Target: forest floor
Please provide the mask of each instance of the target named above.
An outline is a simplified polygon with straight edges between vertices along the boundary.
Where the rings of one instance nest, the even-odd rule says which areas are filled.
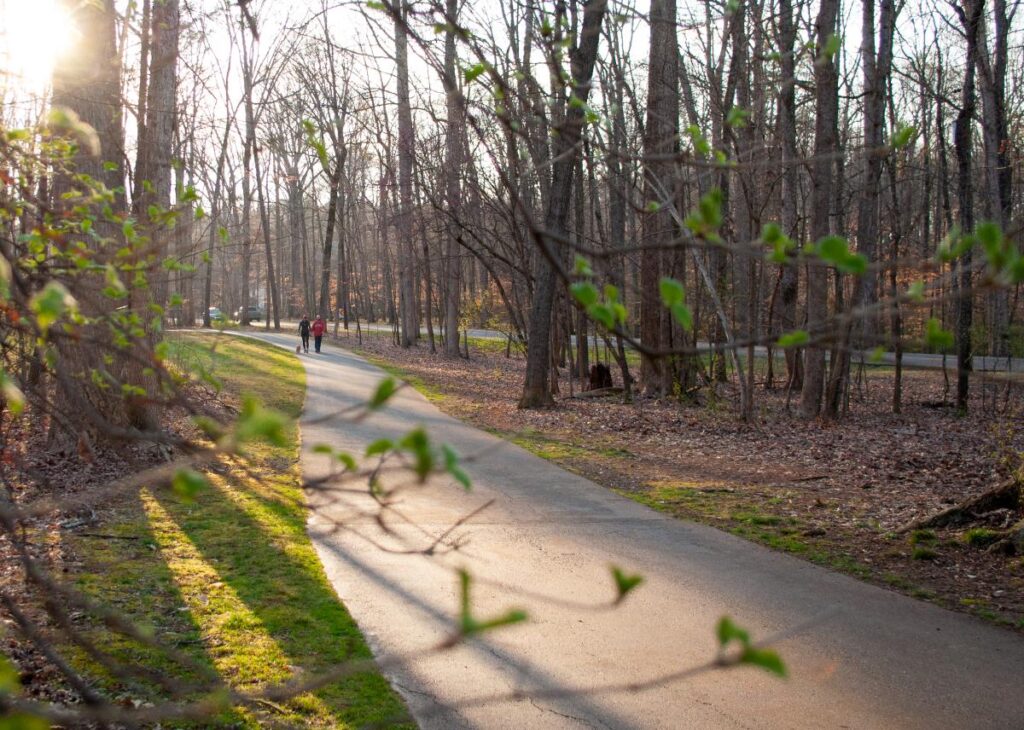
[[[28,468],[45,486],[32,495],[12,484],[21,504],[56,495],[59,507],[31,524],[29,552],[63,584],[139,626],[147,640],[138,641],[107,625],[79,599],[70,598],[67,610],[78,638],[103,650],[103,663],[62,634],[35,599],[35,592],[18,567],[9,538],[0,536],[0,589],[18,595],[21,606],[100,694],[117,705],[144,707],[161,706],[169,700],[199,700],[221,685],[254,694],[267,685],[313,676],[351,659],[362,660],[372,657],[357,627],[329,583],[305,529],[307,513],[298,466],[298,420],[305,394],[305,373],[294,354],[256,340],[178,333],[169,338],[171,362],[182,372],[208,372],[224,384],[219,393],[200,385],[192,395],[221,421],[230,423],[246,393],[285,416],[283,443],[247,442],[245,457],[221,455],[205,469],[208,484],[194,495],[163,486],[116,493],[116,498],[98,497],[104,484],[162,462],[161,456],[141,447],[104,449],[93,461],[45,449],[37,421],[23,434]],[[275,702],[267,700],[237,707],[221,706],[215,722],[233,727],[353,727],[404,721],[405,705],[378,672],[360,672],[311,692]],[[73,704],[82,700],[34,644],[10,631],[3,638],[3,653],[15,662],[24,694],[33,699]],[[174,432],[197,438],[199,432],[181,408],[170,413],[165,424]],[[206,720],[169,726],[210,727]]]
[[[662,512],[701,522],[866,580],[1024,632],[1024,558],[986,550],[991,531],[1006,528],[1022,518],[1018,511],[994,509],[969,525],[901,532],[906,525],[989,489],[1019,468],[1024,446],[1024,392],[1007,393],[1004,386],[976,387],[970,415],[960,417],[947,404],[942,371],[904,371],[902,414],[891,413],[893,369],[875,368],[866,373],[866,384],[852,393],[849,414],[837,423],[805,422],[786,411],[786,392],[758,390],[755,422],[743,424],[735,415],[733,387],[720,385],[717,398],[696,405],[640,399],[625,405],[620,396],[570,398],[566,371],[562,369],[557,409],[534,411],[516,409],[525,364],[520,356],[505,357],[504,342],[471,339],[471,360],[453,360],[431,354],[425,344],[406,351],[382,336],[342,337],[336,341],[408,381],[446,412],[496,434],[593,481]]]

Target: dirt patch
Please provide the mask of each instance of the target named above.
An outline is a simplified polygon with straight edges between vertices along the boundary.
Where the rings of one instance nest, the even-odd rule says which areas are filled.
[[[515,406],[522,385],[523,360],[505,357],[501,343],[480,341],[467,362],[430,354],[425,346],[402,351],[381,336],[340,339],[340,343],[398,369],[424,388],[443,410],[477,426],[502,435],[601,484],[665,512],[706,523],[882,585],[1024,631],[1024,557],[991,553],[971,529],[1002,530],[1021,518],[1019,511],[994,511],[972,525],[941,528],[922,535],[898,532],[906,524],[988,489],[1018,467],[1024,436],[1019,426],[1024,408],[1022,392],[1005,392],[1005,385],[976,386],[970,415],[960,417],[945,403],[945,384],[941,371],[904,372],[902,414],[891,414],[893,372],[881,369],[867,372],[865,383],[852,393],[849,416],[836,423],[804,422],[787,412],[785,391],[757,391],[758,413],[754,423],[739,423],[730,404],[735,395],[728,383],[720,387],[717,400],[696,405],[641,400],[625,405],[619,397],[570,398],[566,370],[561,371],[558,409],[522,412]]]

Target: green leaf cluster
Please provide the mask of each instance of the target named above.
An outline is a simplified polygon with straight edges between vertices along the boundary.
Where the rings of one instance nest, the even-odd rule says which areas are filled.
[[[732,645],[738,645],[740,652],[736,663],[760,667],[780,677],[787,677],[786,667],[779,656],[775,651],[754,646],[750,638],[749,632],[735,624],[729,616],[723,616],[718,623],[716,632],[719,643],[720,651],[723,652]]]
[[[954,344],[954,336],[952,332],[943,328],[939,319],[932,317],[927,321],[925,337],[926,343],[929,348],[940,350],[952,348]]]
[[[620,603],[627,595],[643,583],[644,579],[642,575],[636,574],[628,574],[618,567],[613,565],[611,568],[612,575],[615,582],[617,594],[615,601],[616,604]]]
[[[628,312],[620,300],[619,288],[607,283],[603,289],[603,300],[594,284],[589,281],[574,282],[570,287],[570,292],[575,300],[581,305],[588,316],[609,330],[614,330],[617,325],[625,325],[628,316]]]
[[[676,279],[665,277],[658,283],[663,304],[669,309],[678,324],[689,332],[693,329],[693,316],[692,311],[685,301],[685,286]]]
[[[856,275],[863,274],[867,268],[867,259],[862,254],[851,252],[847,240],[841,236],[831,235],[820,239],[814,249],[814,253],[824,262],[833,266],[841,272]]]
[[[789,260],[796,247],[795,242],[784,233],[779,225],[773,222],[769,222],[763,226],[761,237],[763,243],[772,248],[769,258],[772,262],[779,264],[786,264]]]
[[[415,473],[420,483],[424,483],[432,473],[439,471],[451,475],[467,492],[472,486],[471,479],[461,465],[461,459],[455,450],[445,443],[435,447],[424,428],[420,426],[412,430],[396,442],[386,438],[376,440],[368,446],[365,453],[367,457],[388,455],[393,453],[408,457],[411,470]],[[348,468],[349,462],[345,457],[340,457]],[[354,460],[350,468],[354,469]]]
[[[697,237],[713,243],[720,243],[721,239],[718,233],[723,223],[722,207],[723,203],[723,195],[720,189],[714,188],[701,198],[696,209],[691,212],[685,220],[686,227]]]
[[[280,447],[286,446],[288,441],[285,434],[286,416],[274,410],[264,407],[255,397],[247,396],[243,400],[243,404],[235,425],[234,435],[238,444],[254,441],[262,441]]]

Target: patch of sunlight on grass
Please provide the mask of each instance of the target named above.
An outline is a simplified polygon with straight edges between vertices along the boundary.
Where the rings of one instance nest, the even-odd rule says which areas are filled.
[[[203,554],[179,526],[169,512],[149,492],[145,491],[140,495],[158,548],[181,592],[185,605],[199,626],[204,638],[218,637],[206,648],[218,672],[229,679],[237,689],[252,690],[269,683],[283,682],[289,678],[287,657],[259,619],[228,583],[223,580],[220,571],[206,560]],[[316,711],[323,714],[326,709],[321,702]]]
[[[247,391],[289,417],[284,448],[254,442],[247,448],[248,460],[224,456],[206,476],[212,486],[189,501],[163,490],[142,493],[138,501],[126,501],[104,530],[130,539],[97,541],[68,534],[84,561],[76,581],[83,590],[154,630],[161,645],[174,645],[194,659],[199,669],[179,666],[158,650],[140,646],[99,625],[90,634],[121,661],[150,667],[177,680],[196,680],[195,685],[209,687],[209,679],[218,675],[233,688],[252,690],[269,683],[323,671],[347,660],[372,657],[355,623],[333,591],[305,530],[307,512],[298,465],[298,418],[305,393],[305,372],[292,352],[255,340],[206,334],[175,334],[167,339],[177,368],[213,367],[232,397]],[[407,722],[407,713],[400,698],[378,672],[364,672],[273,707],[235,708],[210,721],[235,727],[347,728]],[[165,697],[155,685],[132,684],[107,676],[102,686],[112,694],[126,694],[159,703]]]

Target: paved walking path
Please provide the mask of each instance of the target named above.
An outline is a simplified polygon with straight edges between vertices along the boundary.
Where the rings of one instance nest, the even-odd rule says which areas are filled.
[[[366,400],[384,373],[352,354],[327,345],[323,354],[302,355],[309,381],[302,435],[304,476],[324,475],[328,459],[311,451],[319,442],[361,453],[371,441],[425,424],[431,437],[479,458],[466,466],[475,486],[469,494],[447,479],[407,494],[399,507],[409,522],[389,519],[390,534],[380,528],[369,499],[348,493],[313,494],[309,530],[335,588],[379,656],[420,654],[449,635],[459,599],[454,568],[465,567],[478,579],[473,592],[474,609],[483,619],[515,605],[529,611],[530,622],[495,632],[454,650],[387,670],[423,728],[1024,728],[1024,639],[979,621],[845,577],[710,528],[665,517],[445,415],[410,388],[403,389],[383,413],[357,423],[314,420]],[[592,687],[651,679],[707,662],[714,654],[713,626],[722,614],[730,614],[758,638],[805,627],[776,644],[792,674],[784,681],[752,668],[715,671],[640,692],[585,692]],[[608,565],[643,573],[647,581],[615,611],[592,608],[614,596]],[[461,551],[428,557],[401,551],[430,544],[461,516],[493,500],[493,504],[449,535],[465,545]],[[256,335],[294,349],[294,335]],[[498,703],[479,702],[494,695],[513,695]]]
[[[913,352],[903,352],[902,357],[902,367],[909,369],[918,369],[935,370],[948,369],[951,373],[956,371],[956,354],[950,354],[944,357],[940,354]],[[1007,372],[1018,373],[1024,372],[1024,358],[1018,357],[1013,358],[975,355],[973,359],[973,371],[978,374]],[[852,355],[855,363],[862,361],[870,367],[881,366],[890,367],[895,365],[896,355],[892,351],[884,352],[877,358],[872,351],[854,351]],[[506,340],[507,335],[501,331],[489,329],[469,329],[469,336],[473,338]],[[393,332],[390,324],[377,324],[361,323],[364,332],[385,333]],[[297,329],[297,322],[282,321],[282,328],[286,331]],[[767,357],[767,347],[756,346],[755,351],[756,357]],[[784,351],[774,347],[773,354],[777,361],[784,361]],[[604,341],[592,336],[588,339],[592,347],[598,347]],[[699,342],[699,347],[707,352],[712,348],[709,342]],[[347,337],[355,337],[355,324],[353,323]],[[328,323],[330,332],[334,332],[334,320]],[[573,336],[571,340],[575,346],[577,337]],[[425,328],[421,333],[426,336]]]

